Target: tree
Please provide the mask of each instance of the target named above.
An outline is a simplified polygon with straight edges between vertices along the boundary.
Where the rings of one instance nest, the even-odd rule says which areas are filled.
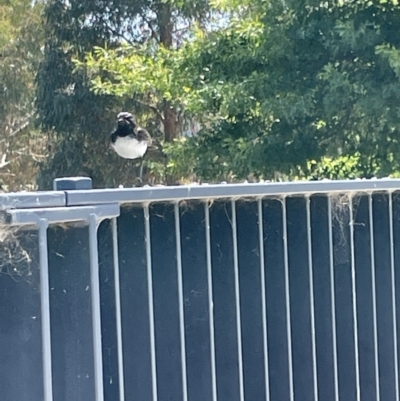
[[[108,150],[108,135],[112,128],[117,113],[123,109],[133,110],[141,124],[147,127],[155,137],[169,141],[178,135],[178,124],[176,111],[167,98],[158,98],[155,106],[153,94],[148,92],[132,92],[122,96],[114,94],[102,94],[91,91],[86,67],[76,69],[76,62],[84,60],[85,54],[97,46],[114,50],[129,43],[133,51],[144,46],[156,48],[170,48],[179,46],[193,21],[206,19],[207,2],[142,0],[133,2],[126,0],[116,0],[109,6],[98,0],[86,0],[82,2],[68,2],[61,0],[50,0],[46,5],[44,21],[46,38],[45,55],[37,76],[37,106],[41,128],[49,134],[52,155],[42,167],[39,182],[41,187],[49,187],[53,178],[57,176],[82,174],[92,176],[96,186],[113,185],[132,182],[126,163]],[[153,168],[153,178],[164,179],[162,169],[158,172]]]
[[[364,176],[392,174],[399,170],[399,115],[398,110],[400,58],[397,30],[400,25],[400,9],[396,1],[363,0],[322,2],[314,0],[260,0],[245,3],[225,0],[213,3],[216,11],[225,13],[229,18],[215,30],[198,32],[179,49],[154,55],[156,62],[146,64],[148,91],[167,93],[174,106],[202,122],[202,129],[198,136],[178,140],[164,149],[169,157],[169,168],[179,177],[186,178],[192,174],[206,180],[255,178],[308,177],[325,158],[357,159],[359,175]],[[98,50],[94,56],[89,56],[87,65],[92,74],[93,89],[98,93],[125,96],[141,85],[132,66],[138,63],[138,54],[128,49],[122,51]]]
[[[37,161],[43,157],[44,144],[40,134],[34,127],[34,98],[35,92],[34,79],[37,68],[42,56],[43,34],[40,17],[43,6],[41,2],[32,2],[25,0],[13,0],[5,2],[0,2],[0,138],[0,187],[4,190],[35,189],[35,177]]]
[[[262,23],[262,32],[251,41],[252,29],[246,39],[243,34],[243,21],[236,22],[218,37],[211,39],[218,44],[195,56],[200,65],[211,64],[209,81],[212,88],[222,79],[226,93],[218,107],[217,113],[223,112],[229,118],[217,125],[230,127],[222,131],[230,141],[239,135],[239,141],[232,141],[232,146],[240,149],[240,139],[245,138],[258,142],[257,148],[248,140],[245,150],[253,164],[253,172],[270,177],[277,171],[293,175],[307,175],[308,160],[320,160],[323,156],[338,157],[359,155],[360,176],[387,175],[399,169],[398,156],[398,113],[394,105],[398,103],[399,82],[393,68],[399,43],[394,31],[400,23],[400,10],[396,2],[368,1],[329,2],[309,1],[271,1],[265,9],[266,2],[260,2],[257,21]],[[263,119],[258,119],[255,138],[248,134],[254,121],[254,112]],[[251,42],[255,43],[247,53],[228,50],[243,44],[246,49]],[[251,171],[240,167],[236,170],[238,177],[245,177]],[[246,98],[254,98],[255,107],[249,108]],[[250,21],[255,11],[249,10]],[[226,69],[229,64],[234,75]]]

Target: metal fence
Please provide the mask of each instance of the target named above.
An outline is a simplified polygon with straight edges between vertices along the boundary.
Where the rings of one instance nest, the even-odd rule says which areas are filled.
[[[399,301],[396,296],[400,283],[400,180],[376,180],[330,181],[317,182],[203,185],[93,190],[70,190],[0,195],[2,225],[0,231],[0,399],[6,401],[131,401],[304,401],[399,400],[398,322]]]

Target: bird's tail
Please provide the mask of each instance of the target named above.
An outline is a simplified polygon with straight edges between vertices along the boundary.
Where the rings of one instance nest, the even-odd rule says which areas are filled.
[[[160,148],[156,145],[152,144],[147,147],[147,151],[154,151],[159,149]]]

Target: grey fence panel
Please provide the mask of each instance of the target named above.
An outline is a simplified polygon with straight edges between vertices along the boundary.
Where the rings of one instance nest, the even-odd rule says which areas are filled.
[[[270,401],[270,391],[269,362],[268,339],[268,329],[266,295],[265,268],[264,241],[263,207],[262,200],[260,197],[257,202],[257,208],[258,220],[257,222],[259,231],[258,234],[258,243],[260,278],[261,315],[263,331],[263,360],[264,374],[265,396],[266,401]],[[257,305],[253,305],[252,310],[257,310]],[[249,377],[253,377],[252,371],[249,371]],[[247,247],[244,249],[252,249],[252,247]],[[253,258],[255,254],[251,251]],[[255,326],[254,324],[250,324],[250,326]]]
[[[287,336],[285,281],[284,256],[283,229],[282,222],[283,220],[282,205],[280,200],[263,201],[264,231],[264,245],[267,305],[269,360],[271,400],[288,400],[290,396],[290,379],[288,374],[289,370],[289,356]]]
[[[368,206],[369,212],[368,224],[370,231],[370,242],[371,246],[370,253],[371,293],[370,297],[373,331],[373,344],[372,348],[373,352],[373,365],[375,380],[376,399],[395,399],[396,384],[395,377],[395,366],[398,362],[394,360],[393,321],[392,305],[391,282],[391,269],[390,256],[391,248],[390,243],[389,218],[388,210],[389,198],[387,195],[375,195],[369,198]],[[365,387],[361,385],[363,391]]]
[[[391,298],[392,320],[393,342],[393,359],[394,369],[395,393],[395,397],[396,401],[400,401],[399,386],[398,359],[398,352],[397,329],[397,323],[396,286],[395,259],[394,247],[393,212],[393,199],[392,194],[388,194],[389,200],[388,206],[389,208],[388,218],[389,234],[390,256],[390,267],[391,289]]]
[[[119,205],[104,205],[100,207],[67,208],[55,206],[50,199],[50,205],[47,209],[38,207],[22,209],[8,209],[1,215],[3,223],[10,223],[20,227],[37,227],[38,229],[16,236],[13,229],[4,224],[1,228],[2,242],[1,254],[2,270],[0,285],[6,294],[9,287],[4,277],[14,279],[28,296],[22,296],[20,300],[9,296],[2,306],[6,314],[4,321],[10,324],[4,333],[9,333],[10,339],[1,338],[1,350],[6,349],[23,333],[26,338],[26,344],[16,341],[17,349],[13,349],[14,357],[10,360],[7,354],[1,364],[7,369],[4,375],[5,380],[1,389],[2,399],[10,400],[19,399],[52,401],[53,400],[88,399],[103,400],[102,346],[101,342],[99,277],[98,270],[97,224],[103,219],[119,215]],[[37,343],[34,329],[24,330],[25,324],[31,321],[40,323],[41,341]],[[23,323],[18,326],[12,325],[12,315],[6,313],[9,304],[17,319],[22,319]],[[18,388],[9,372],[20,371]],[[22,299],[33,301],[31,307],[19,308]],[[40,299],[29,297],[30,291],[26,288],[28,284]],[[34,355],[37,351],[43,355],[40,362],[36,361]],[[32,262],[24,270],[24,262],[31,258]],[[64,223],[62,230],[53,226],[58,223]],[[32,313],[32,307],[39,308],[39,313]],[[85,272],[90,275],[90,279],[86,281]],[[65,225],[69,222],[74,222],[74,226]],[[29,318],[25,315],[26,311],[31,314]],[[34,376],[34,385],[30,382]],[[26,350],[28,343],[31,348]]]
[[[316,338],[315,321],[315,317],[314,276],[314,270],[312,248],[311,216],[310,197],[306,197],[306,215],[307,239],[308,273],[309,290],[310,308],[310,320],[311,337],[312,355],[313,383],[313,392],[314,400],[318,400],[318,378],[317,371],[316,348]]]
[[[99,272],[99,281],[101,297],[101,323],[102,345],[103,367],[103,380],[104,400],[119,400],[119,367],[117,327],[116,300],[116,288],[118,285],[115,280],[114,271],[113,223],[107,220],[101,223],[98,228],[98,250]],[[121,377],[123,379],[123,370]],[[118,259],[118,252],[116,256]]]
[[[244,399],[266,399],[268,388],[270,399],[288,400],[291,392],[290,382],[292,373],[294,399],[336,399],[357,400],[357,390],[363,399],[377,399],[377,390],[383,399],[395,399],[393,323],[388,196],[373,195],[371,212],[368,196],[355,198],[352,213],[345,198],[333,199],[332,218],[328,216],[329,202],[326,196],[312,196],[309,205],[306,198],[266,199],[262,202],[263,244],[265,291],[261,288],[258,214],[259,206],[257,201],[235,203],[236,216],[232,216],[232,202],[215,202],[203,209],[202,203],[190,202],[180,206],[181,262],[176,257],[176,221],[174,205],[160,204],[150,206],[152,274],[154,293],[156,354],[158,399],[184,399],[182,352],[186,353],[186,372],[188,399],[212,399],[212,381],[216,379],[217,399],[227,400],[240,399],[240,374],[243,374]],[[204,211],[208,209],[210,225],[210,262],[212,269],[212,318],[214,329],[216,371],[213,378],[210,331],[209,296],[207,276],[207,232]],[[184,299],[185,345],[182,349],[179,288],[177,264],[182,266]],[[132,259],[119,255],[125,262],[125,268],[134,270],[135,260],[145,269],[146,260],[141,250],[135,258],[133,248],[128,246]],[[141,284],[130,282],[144,291],[138,299],[136,290],[131,292],[130,305],[139,304],[148,296],[144,275]],[[144,247],[143,219],[130,222],[132,233],[129,237],[138,236]],[[382,361],[391,358],[391,363],[380,363],[377,372],[374,353],[374,343],[378,344]],[[135,395],[144,382],[137,379],[138,387],[125,380],[125,386]],[[374,250],[376,290],[372,286],[371,246]],[[148,317],[145,313],[142,341],[149,341]],[[263,294],[265,294],[267,338],[263,337]],[[124,334],[124,360],[141,358],[127,352],[128,343]],[[235,264],[238,268],[240,289],[238,305],[235,278]],[[378,341],[374,342],[374,302],[376,307]],[[120,226],[131,213],[128,209],[120,218]],[[240,330],[241,342],[238,338],[238,306],[241,318]],[[387,385],[376,385],[377,373]],[[371,215],[375,222],[373,227],[374,239],[371,243]],[[350,213],[355,217],[354,226],[349,225]],[[122,311],[122,326],[126,325],[123,302]],[[149,358],[150,349],[148,344],[143,361]],[[140,362],[131,365],[139,374]],[[287,312],[288,300],[291,312],[289,325]],[[146,374],[149,388],[151,375]],[[396,232],[396,217],[392,231]],[[287,249],[283,239],[287,234]],[[233,244],[237,234],[237,249]],[[131,319],[132,331],[136,321]],[[357,368],[360,386],[357,385]],[[269,344],[265,353],[264,344]],[[240,350],[243,358],[240,364]]]
[[[0,383],[1,399],[6,401],[19,400],[23,401],[40,400],[44,399],[42,361],[42,353],[40,293],[39,259],[38,244],[38,235],[36,230],[30,230],[24,232],[18,239],[20,247],[11,248],[14,257],[9,259],[6,250],[1,252],[0,297]],[[30,263],[23,258],[22,249],[28,252],[31,259]]]
[[[336,271],[335,267],[333,233],[332,202],[331,198],[316,197],[311,199],[310,211],[311,215],[312,249],[314,281],[314,291],[316,334],[317,354],[317,364],[318,392],[320,399],[334,400],[339,401],[338,362],[337,339],[335,275]]]
[[[118,237],[119,230],[116,218],[112,218],[111,222],[107,220],[101,223],[98,229],[98,241],[99,281],[101,297],[101,319],[102,349],[103,363],[103,374],[104,400],[110,400],[121,401],[125,400],[124,363],[123,352],[123,338],[121,312],[121,287],[123,283],[124,276],[120,274],[119,264]]]
[[[400,276],[397,272],[399,271],[400,267],[400,253],[399,255],[400,239],[399,233],[400,227],[400,221],[399,217],[400,209],[400,205],[397,198],[397,203],[394,194],[393,196],[393,229],[394,233],[391,239],[390,243],[392,244],[391,250],[393,259],[392,262],[392,305],[393,317],[398,313],[400,305],[398,296],[399,292],[400,284]],[[395,325],[393,324],[394,350],[394,364],[396,367],[395,372],[398,372],[399,360],[399,356],[397,350],[397,345],[399,341],[399,332],[398,319],[393,318],[393,321],[398,323]],[[397,381],[396,391],[396,401],[399,399],[398,392],[398,383]],[[397,342],[396,339],[396,334],[397,336]],[[395,376],[395,378],[399,376]]]
[[[207,272],[207,287],[208,309],[209,330],[210,348],[210,358],[211,378],[211,382],[212,400],[214,401],[218,399],[217,394],[216,366],[215,347],[215,328],[213,316],[214,316],[214,297],[212,272],[211,245],[210,213],[210,209],[208,201],[204,205],[204,213],[206,248]]]
[[[64,401],[75,399],[95,399],[93,348],[90,278],[89,233],[88,227],[79,227],[57,228],[49,228],[48,240],[49,246],[49,273],[50,291],[53,381],[54,400]]]
[[[187,383],[186,348],[185,319],[184,308],[183,285],[182,251],[181,246],[180,214],[179,205],[177,202],[174,206],[175,228],[176,250],[177,283],[178,287],[179,315],[180,346],[181,363],[182,385],[182,389],[183,401],[187,401],[188,397]]]
[[[307,198],[287,198],[283,206],[286,206],[287,212],[287,217],[282,224],[287,227],[288,268],[289,272],[288,280],[290,289],[289,296],[285,301],[289,303],[291,312],[291,340],[288,345],[293,351],[293,369],[294,392],[296,396],[305,399],[313,399],[313,388],[314,384],[313,371],[313,350],[311,326],[312,319],[310,305],[309,266],[309,262],[307,241],[308,237],[307,232],[307,214],[306,216]],[[295,346],[302,343],[301,347]],[[306,387],[304,383],[308,384]]]
[[[238,252],[241,311],[244,385],[245,391],[245,399],[255,399],[266,400],[268,394],[265,380],[268,376],[268,364],[264,365],[267,360],[265,352],[269,350],[263,346],[268,343],[268,338],[264,336],[264,324],[267,325],[267,319],[266,310],[263,310],[263,303],[265,299],[265,276],[262,282],[260,268],[265,266],[260,258],[263,251],[260,247],[260,227],[263,231],[263,216],[259,214],[259,202],[241,202],[236,202],[237,213]]]
[[[118,253],[120,276],[120,287],[123,349],[123,362],[125,382],[125,400],[135,399],[152,400],[152,361],[150,339],[149,310],[148,293],[144,213],[143,208],[137,207],[121,211],[121,216],[118,220]],[[99,242],[102,243],[100,250],[100,269],[102,290],[103,330],[103,355],[106,350],[107,360],[104,365],[105,373],[105,391],[115,396],[106,399],[118,399],[118,376],[116,347],[117,343],[117,333],[112,323],[115,319],[115,315],[110,306],[115,305],[113,264],[111,242],[111,237],[109,237],[109,247],[111,251],[104,254],[106,249],[103,240],[106,233],[110,233],[106,221],[99,229]],[[105,345],[105,334],[107,334],[107,342]]]
[[[114,280],[115,298],[116,322],[117,349],[118,371],[118,381],[119,397],[120,401],[125,401],[124,380],[123,352],[122,333],[122,327],[121,304],[120,281],[119,263],[118,254],[118,242],[117,219],[115,216],[112,220],[112,229],[113,251]]]
[[[45,198],[23,209],[10,209],[6,201],[4,223],[36,226],[39,230],[26,231],[21,237],[21,244],[30,256],[29,275],[17,278],[9,276],[9,266],[3,262],[0,278],[0,315],[6,324],[0,325],[0,393],[5,401],[79,400],[112,401],[146,400],[156,401],[218,401],[399,400],[398,347],[399,332],[398,323],[400,275],[400,195],[391,191],[399,185],[396,180],[368,180],[354,182],[221,186],[66,192],[64,207],[60,193],[47,208]]]

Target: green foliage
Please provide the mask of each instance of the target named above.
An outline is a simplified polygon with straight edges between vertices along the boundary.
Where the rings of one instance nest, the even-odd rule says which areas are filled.
[[[312,180],[319,180],[321,177],[332,180],[339,179],[352,179],[361,177],[370,178],[375,175],[379,174],[379,167],[377,163],[373,163],[365,170],[365,165],[360,154],[356,153],[355,155],[347,156],[342,156],[335,159],[327,157],[323,157],[319,162],[312,160],[307,163],[307,169],[306,173],[302,173],[300,177]]]
[[[98,50],[88,55],[86,66],[90,71],[93,89],[98,93],[123,96],[139,91],[156,100],[155,107],[161,98],[166,98],[203,126],[198,136],[175,141],[164,149],[169,158],[167,170],[181,179],[193,176],[207,180],[226,178],[239,179],[254,177],[273,178],[278,173],[297,176],[297,171],[308,171],[310,160],[322,160],[313,174],[323,176],[353,176],[390,175],[398,169],[400,149],[399,145],[400,41],[395,33],[400,25],[400,9],[395,1],[335,1],[331,2],[262,0],[240,4],[234,0],[213,1],[214,8],[225,11],[228,21],[212,31],[193,29],[191,38],[179,49],[164,49],[160,47],[129,47],[113,50]],[[357,169],[348,161],[357,156]]]
[[[4,190],[35,189],[35,177],[37,161],[43,158],[43,141],[40,134],[34,127],[34,102],[35,90],[34,81],[36,72],[42,57],[42,48],[44,41],[44,33],[42,28],[40,15],[43,8],[43,3],[24,0],[12,0],[8,1],[0,1],[0,189]]]
[[[201,0],[170,0],[161,2],[153,0],[116,0],[109,4],[99,0],[30,2],[25,0],[0,1],[0,184],[6,189],[19,189],[23,183],[33,185],[37,164],[40,164],[39,186],[49,188],[54,177],[79,174],[92,176],[97,187],[129,184],[134,181],[131,163],[121,159],[108,148],[108,137],[117,113],[122,110],[132,111],[161,146],[162,152],[149,154],[144,173],[150,182],[172,182],[271,179],[306,179],[384,176],[398,175],[400,171],[400,40],[397,34],[400,27],[400,6],[395,0],[337,0],[326,2],[318,0]],[[188,127],[198,124],[200,131],[187,135]],[[32,126],[35,116],[39,126]]]
[[[139,122],[151,131],[156,140],[163,138],[163,133],[169,130],[174,136],[183,121],[174,124],[176,112],[169,103],[168,89],[170,82],[163,69],[155,48],[176,48],[184,40],[188,31],[182,27],[204,19],[208,9],[207,1],[194,2],[190,1],[162,2],[147,0],[132,2],[128,0],[118,0],[105,8],[104,2],[96,0],[86,0],[82,2],[65,2],[61,0],[51,0],[46,4],[44,20],[46,35],[45,55],[37,76],[37,107],[40,126],[48,135],[51,146],[50,156],[42,166],[39,181],[40,187],[49,187],[53,178],[66,174],[96,175],[95,186],[108,186],[116,183],[128,184],[126,169],[126,161],[120,159],[109,148],[107,142],[117,113],[122,110],[129,110],[134,112]],[[91,70],[89,56],[87,65],[82,64],[87,53],[99,59],[109,51],[115,53],[114,68],[121,62],[121,71],[111,78],[101,64]],[[164,181],[166,177],[156,157],[149,165],[150,180]],[[115,90],[91,90],[90,80],[96,74],[96,81],[113,86]],[[129,77],[129,82],[136,81],[134,85],[125,85],[125,79],[119,79],[120,74]],[[129,49],[138,49],[134,55]],[[157,92],[154,88],[155,84],[160,88]],[[152,71],[151,76],[146,75],[147,71]],[[125,68],[129,65],[134,69]],[[107,48],[107,52],[100,49]]]

